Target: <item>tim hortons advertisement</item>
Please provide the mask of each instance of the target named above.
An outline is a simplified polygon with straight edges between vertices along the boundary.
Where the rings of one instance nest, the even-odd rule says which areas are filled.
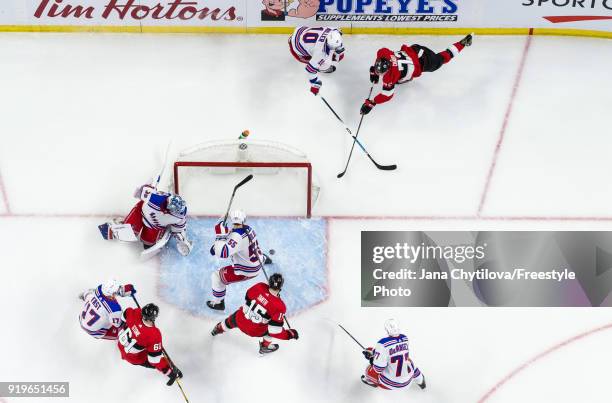
[[[17,23],[39,25],[196,25],[202,26],[229,25],[242,25],[246,22],[244,18],[244,1],[200,0],[170,0],[166,1],[146,0],[34,0],[27,3],[24,11],[24,6],[18,7],[6,3],[0,7],[7,9],[0,10],[0,23]],[[9,21],[14,18],[18,21]]]
[[[356,23],[362,22],[379,23],[383,26],[387,23],[434,23],[455,24],[460,20],[461,0],[263,0],[259,11],[260,21],[265,22],[272,21],[293,23],[299,25],[305,20],[319,21],[323,22]]]

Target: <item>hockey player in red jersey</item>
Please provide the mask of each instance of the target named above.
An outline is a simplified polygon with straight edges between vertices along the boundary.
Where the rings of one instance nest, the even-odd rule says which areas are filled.
[[[173,384],[177,378],[182,378],[182,372],[175,366],[173,367],[164,356],[162,350],[162,340],[161,333],[154,323],[159,313],[159,308],[155,305],[150,303],[141,308],[127,308],[123,314],[124,325],[118,336],[118,345],[122,358],[131,364],[143,366],[149,368],[155,368],[170,378],[167,383],[168,387]]]
[[[394,52],[386,47],[378,50],[374,65],[370,67],[370,82],[377,85],[382,77],[382,82],[379,89],[371,99],[366,99],[361,108],[361,114],[368,114],[375,105],[385,103],[393,97],[396,85],[405,83],[421,76],[422,72],[432,72],[437,70],[456,56],[467,46],[472,45],[473,34],[470,34],[444,51],[437,54],[428,48],[417,44],[409,45],[402,45],[400,51]]]
[[[261,337],[259,354],[271,353],[279,349],[279,345],[271,342],[273,338],[284,340],[298,339],[299,335],[296,329],[284,329],[284,316],[286,312],[286,306],[279,296],[284,280],[281,274],[275,273],[269,277],[268,284],[258,283],[248,289],[245,298],[245,304],[222,322],[217,323],[211,333],[214,336],[237,327],[244,333],[252,337]]]

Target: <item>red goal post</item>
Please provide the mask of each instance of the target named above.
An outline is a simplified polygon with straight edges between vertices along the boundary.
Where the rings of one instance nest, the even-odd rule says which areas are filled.
[[[273,177],[272,182],[282,190],[290,184],[303,189],[305,198],[305,211],[307,219],[312,216],[312,210],[320,189],[317,182],[313,177],[313,167],[305,154],[294,148],[277,142],[242,140],[234,140],[230,141],[216,141],[203,143],[182,152],[174,163],[173,170],[173,184],[175,193],[180,194],[185,186],[181,171],[187,169],[197,169],[208,170],[209,175],[232,176],[234,181],[241,179],[248,173],[252,173],[255,177],[254,183],[261,181],[263,177]],[[300,185],[293,177],[284,181],[275,175],[287,171],[303,171],[304,183]],[[245,189],[247,193],[252,185],[248,185]]]

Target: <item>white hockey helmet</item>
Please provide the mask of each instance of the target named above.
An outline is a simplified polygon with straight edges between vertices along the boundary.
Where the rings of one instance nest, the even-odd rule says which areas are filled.
[[[120,288],[120,284],[114,279],[112,279],[107,281],[101,285],[101,290],[104,295],[110,297],[114,297],[114,295],[118,293]]]
[[[330,49],[335,51],[337,53],[341,53],[345,50],[343,45],[341,32],[338,30],[333,30],[327,35],[326,42]]]
[[[400,331],[399,326],[396,321],[395,319],[387,319],[384,324],[385,329],[388,335],[394,337],[395,337],[400,335]]]
[[[237,225],[237,224],[241,225],[245,223],[246,219],[246,213],[245,213],[241,210],[237,209],[232,211],[229,216],[230,221],[233,225]]]

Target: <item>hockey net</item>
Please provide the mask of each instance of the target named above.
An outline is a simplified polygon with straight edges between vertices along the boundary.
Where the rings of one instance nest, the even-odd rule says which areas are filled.
[[[241,209],[250,215],[301,216],[311,217],[312,209],[318,198],[320,191],[320,187],[307,156],[299,150],[284,144],[270,141],[246,140],[212,141],[202,143],[181,152],[174,164],[173,186],[175,192],[184,197],[188,204],[191,214],[210,215],[222,215],[225,211],[234,186],[250,173],[255,177],[237,192],[232,207]]]

